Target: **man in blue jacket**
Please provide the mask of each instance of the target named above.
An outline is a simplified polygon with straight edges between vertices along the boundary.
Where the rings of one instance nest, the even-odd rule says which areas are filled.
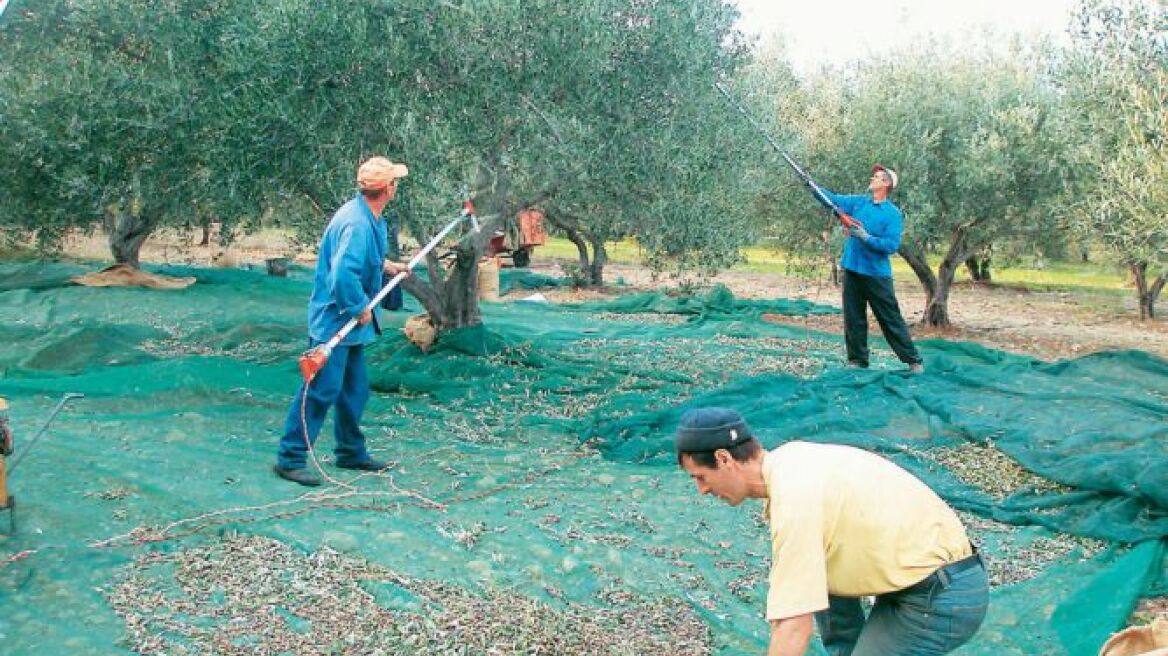
[[[369,471],[382,470],[386,465],[368,455],[360,421],[370,393],[362,349],[379,333],[376,316],[367,306],[382,286],[383,278],[408,270],[406,265],[387,260],[393,245],[382,213],[395,195],[399,180],[408,174],[407,166],[374,156],[359,167],[357,177],[360,193],[337,211],[324,231],[319,247],[313,288],[308,307],[309,346],[314,347],[329,340],[355,316],[359,324],[332,352],[325,365],[310,383],[301,386],[288,413],[278,451],[275,473],[282,478],[307,486],[319,485],[321,480],[306,468],[308,444],[315,442],[329,408],[335,406],[335,464],[342,468]]]
[[[923,373],[923,361],[912,340],[911,334],[902,316],[894,292],[890,256],[898,250],[902,239],[903,216],[899,208],[888,198],[898,183],[897,172],[878,164],[873,167],[868,189],[870,193],[865,195],[839,195],[823,189],[829,199],[861,225],[853,228],[845,243],[840,265],[844,272],[842,298],[848,366],[867,369],[869,363],[867,307],[871,308],[889,345],[900,360],[908,365],[913,373]]]

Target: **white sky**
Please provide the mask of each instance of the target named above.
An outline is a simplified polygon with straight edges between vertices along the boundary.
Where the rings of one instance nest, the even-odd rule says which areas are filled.
[[[810,72],[822,63],[840,64],[847,61],[908,44],[922,35],[931,33],[947,36],[957,43],[988,26],[998,33],[1044,33],[1062,39],[1076,0],[736,0],[742,16],[741,30],[761,36],[764,43],[778,33],[786,43],[788,55],[799,71]]]

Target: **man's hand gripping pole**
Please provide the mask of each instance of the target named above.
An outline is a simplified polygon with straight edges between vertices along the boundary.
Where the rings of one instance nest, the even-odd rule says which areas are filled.
[[[822,203],[831,209],[845,227],[849,229],[862,225],[841,209],[830,198],[814,181],[809,175],[775,140],[755,119],[730,92],[719,83],[713,84],[731,105],[750,122],[753,126],[781,156],[795,173],[811,190],[813,195]]]
[[[459,215],[444,228],[413,256],[407,265],[406,270],[398,273],[370,300],[365,309],[372,313],[385,296],[395,287],[453,230],[464,221],[469,220],[475,233],[479,232],[480,228],[472,202],[468,199],[464,203],[463,208]],[[306,384],[310,383],[318,372],[324,367],[332,351],[358,324],[358,318],[353,318],[347,323],[327,342],[305,352],[299,359],[299,367]]]

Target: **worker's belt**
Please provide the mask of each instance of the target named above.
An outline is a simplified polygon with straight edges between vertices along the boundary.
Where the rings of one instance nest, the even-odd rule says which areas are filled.
[[[928,589],[938,584],[943,588],[947,588],[952,578],[959,574],[975,567],[984,567],[984,562],[981,555],[974,546],[973,554],[963,559],[944,566],[938,569],[924,579],[913,585],[899,592],[916,592]]]

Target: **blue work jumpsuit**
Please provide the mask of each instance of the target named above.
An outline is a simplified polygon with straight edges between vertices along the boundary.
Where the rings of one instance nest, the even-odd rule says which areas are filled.
[[[339,208],[326,228],[320,243],[313,288],[308,307],[309,346],[313,347],[329,340],[351,319],[360,314],[383,285],[383,263],[396,241],[396,229],[392,245],[386,221],[373,214],[363,197],[359,195]],[[300,469],[306,466],[307,447],[304,436],[305,425],[310,439],[314,444],[329,408],[335,406],[334,426],[336,462],[337,466],[354,467],[370,459],[359,423],[370,394],[363,353],[364,346],[372,342],[377,332],[376,310],[372,321],[351,331],[332,352],[325,365],[308,385],[307,398],[302,384],[288,412],[276,462],[283,469]]]

